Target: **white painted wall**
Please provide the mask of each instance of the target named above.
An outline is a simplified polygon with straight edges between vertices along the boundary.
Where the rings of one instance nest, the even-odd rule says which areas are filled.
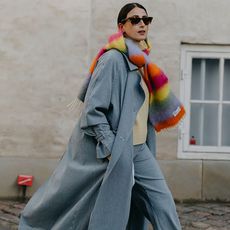
[[[59,156],[63,152],[63,148],[66,144],[71,129],[76,118],[75,114],[71,114],[66,111],[66,106],[76,95],[83,76],[86,72],[89,47],[90,1],[70,0],[66,1],[56,0],[34,0],[36,1],[24,0],[17,1],[9,0],[0,0],[0,64],[1,68],[0,81],[0,106],[1,110],[0,117],[0,156],[46,157],[50,158]]]

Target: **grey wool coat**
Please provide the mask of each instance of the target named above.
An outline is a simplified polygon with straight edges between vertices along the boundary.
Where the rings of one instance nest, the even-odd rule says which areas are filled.
[[[140,84],[141,78],[137,67],[130,62],[126,56],[116,50],[110,50],[101,56],[94,71],[85,97],[84,106],[80,119],[73,131],[65,153],[52,175],[45,184],[40,187],[30,200],[23,211],[20,219],[19,230],[73,230],[126,230],[126,226],[129,218],[131,199],[131,194],[134,181],[133,174],[133,141],[132,131],[136,116],[144,100],[145,94]],[[155,133],[153,128],[148,122],[148,129],[147,144],[154,155],[155,153]],[[111,160],[105,158],[111,154]]]

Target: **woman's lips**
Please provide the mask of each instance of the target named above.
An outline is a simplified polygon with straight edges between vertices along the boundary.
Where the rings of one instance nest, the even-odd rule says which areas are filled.
[[[138,34],[143,35],[145,35],[145,31],[143,30],[139,31],[138,30]]]

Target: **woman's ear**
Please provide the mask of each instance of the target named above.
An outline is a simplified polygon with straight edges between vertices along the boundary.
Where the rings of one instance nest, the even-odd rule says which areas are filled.
[[[123,26],[125,26],[121,23],[119,23],[118,26],[118,31],[122,32],[123,34],[124,32]]]

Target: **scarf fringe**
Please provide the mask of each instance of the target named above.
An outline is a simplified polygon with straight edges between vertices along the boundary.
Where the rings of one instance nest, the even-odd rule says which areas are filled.
[[[177,115],[170,118],[162,122],[156,124],[154,127],[157,132],[159,132],[165,129],[172,128],[176,126],[184,117],[185,115],[185,110],[183,106],[181,106],[180,109],[179,113]]]

